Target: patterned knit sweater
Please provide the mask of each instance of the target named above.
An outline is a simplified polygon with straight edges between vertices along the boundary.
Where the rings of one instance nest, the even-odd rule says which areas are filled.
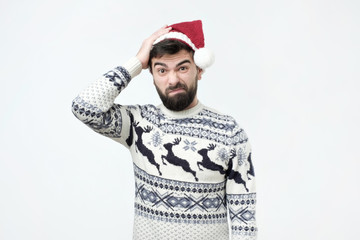
[[[72,110],[76,117],[95,131],[120,143],[130,150],[133,161],[135,181],[135,209],[133,239],[140,240],[161,240],[165,239],[184,240],[222,240],[229,239],[229,221],[231,232],[231,239],[251,240],[256,239],[257,229],[255,219],[255,210],[256,198],[254,178],[254,170],[251,158],[251,150],[247,136],[232,117],[220,113],[199,103],[193,108],[179,112],[170,111],[163,106],[143,105],[122,106],[114,103],[115,98],[127,86],[131,79],[141,72],[141,63],[136,58],[132,58],[124,65],[106,73],[77,96],[72,103]]]

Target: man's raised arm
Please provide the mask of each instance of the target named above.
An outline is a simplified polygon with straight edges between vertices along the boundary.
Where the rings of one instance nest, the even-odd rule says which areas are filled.
[[[120,93],[129,83],[131,79],[140,74],[141,70],[148,68],[149,55],[153,42],[161,35],[169,32],[171,28],[164,26],[149,37],[150,38],[145,39],[137,55],[121,66],[115,68],[102,76],[81,92],[79,94],[72,102],[72,111],[77,118],[95,131],[124,144],[129,133],[131,117],[127,108],[114,103],[115,99]]]

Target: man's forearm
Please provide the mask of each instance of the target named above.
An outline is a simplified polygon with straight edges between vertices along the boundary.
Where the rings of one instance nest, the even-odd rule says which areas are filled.
[[[121,67],[117,67],[102,76],[81,92],[79,94],[73,101],[72,106],[72,111],[76,117],[94,130],[109,137],[119,137],[119,132],[122,129],[118,127],[121,122],[121,117],[120,106],[114,104],[114,100],[129,83],[133,77],[137,76],[142,71],[141,62],[135,57],[131,59]]]
[[[141,63],[135,56],[126,63],[122,67],[117,67],[103,75],[102,77],[98,79],[85,89],[79,93],[77,99],[80,98],[86,103],[96,108],[102,112],[106,112],[113,104],[115,99],[120,93],[129,83],[131,79],[138,75],[141,71]]]

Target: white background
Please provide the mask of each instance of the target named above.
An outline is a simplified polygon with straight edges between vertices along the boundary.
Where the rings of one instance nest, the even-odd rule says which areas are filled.
[[[104,73],[135,55],[143,39],[162,26],[183,21],[202,19],[207,46],[216,53],[216,62],[203,76],[199,86],[199,98],[203,103],[235,117],[248,134],[253,148],[253,159],[256,171],[258,196],[257,217],[260,239],[288,240],[321,239],[355,239],[360,235],[359,220],[360,213],[359,160],[360,113],[359,80],[360,45],[359,22],[360,2],[356,0],[314,0],[292,1],[285,0],[223,1],[130,1],[109,0],[93,1],[50,1],[46,0],[22,1],[0,0],[0,78],[1,82],[0,107],[0,240],[131,239],[133,211],[134,182],[130,155],[124,147],[93,132],[71,114],[71,102],[82,89]],[[116,101],[125,104],[159,103],[150,74],[143,71]]]

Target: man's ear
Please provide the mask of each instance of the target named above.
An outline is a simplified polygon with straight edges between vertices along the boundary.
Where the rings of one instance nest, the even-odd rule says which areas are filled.
[[[201,80],[202,76],[203,71],[204,73],[203,69],[202,69],[198,67],[197,66],[198,75],[197,73],[198,79],[196,80]]]

